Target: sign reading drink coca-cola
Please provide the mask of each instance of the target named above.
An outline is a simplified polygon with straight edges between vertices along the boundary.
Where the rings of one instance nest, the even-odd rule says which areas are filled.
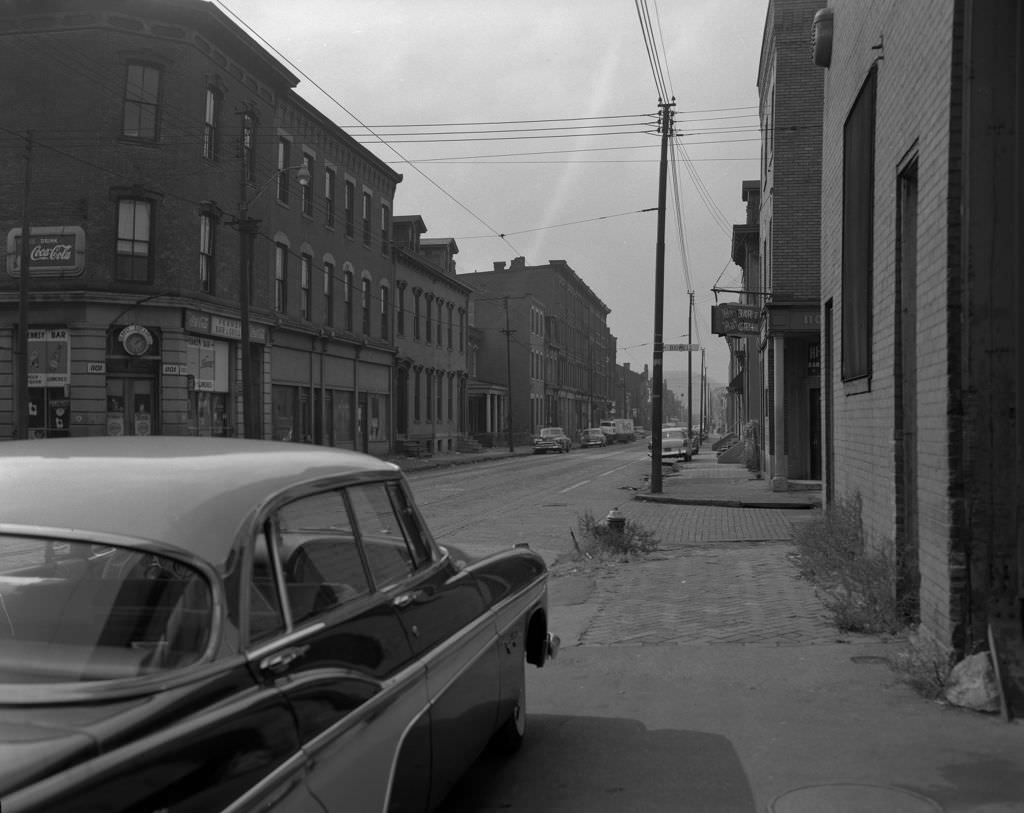
[[[85,239],[84,230],[76,226],[59,226],[55,227],[33,227],[30,231],[28,242],[28,266],[31,276],[64,276],[81,274],[84,269]],[[7,260],[6,265],[8,274],[16,277],[20,275],[22,257],[21,228],[16,228],[9,231],[7,238]]]

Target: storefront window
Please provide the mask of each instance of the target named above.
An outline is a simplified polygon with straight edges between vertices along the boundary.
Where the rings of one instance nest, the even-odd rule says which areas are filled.
[[[384,441],[389,437],[388,416],[388,398],[384,395],[367,394],[367,401],[368,418],[367,435],[369,441]]]
[[[230,343],[203,337],[189,337],[187,341],[186,370],[188,381],[189,410],[188,419],[192,434],[207,437],[222,437],[234,434],[231,424],[229,400],[231,356]]]
[[[333,414],[334,446],[351,446],[354,440],[353,425],[353,393],[349,391],[340,391],[336,390],[331,393],[333,397]]]

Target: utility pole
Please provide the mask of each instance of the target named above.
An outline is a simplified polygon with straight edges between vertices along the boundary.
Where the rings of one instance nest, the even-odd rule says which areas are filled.
[[[652,401],[652,442],[650,493],[662,493],[662,451],[661,447],[663,414],[663,340],[665,253],[665,236],[668,144],[671,130],[673,100],[669,103],[658,101],[661,112],[661,151],[660,156],[655,281]]]
[[[505,328],[502,332],[506,335],[506,379],[508,402],[506,413],[508,449],[510,453],[514,452],[512,421],[512,402],[511,369],[510,336],[514,331],[510,330],[509,318],[509,298],[504,296],[505,318]]]
[[[17,399],[16,428],[17,437],[23,439],[29,437],[28,336],[29,307],[30,217],[29,206],[31,182],[31,164],[33,144],[32,131],[26,133],[26,141],[22,223],[20,251],[19,299],[17,349],[17,380],[16,395]]]
[[[701,351],[701,381],[700,404],[700,414],[698,436],[698,449],[703,439],[705,415],[706,385],[705,350],[702,346]]]
[[[692,365],[693,331],[692,327],[694,303],[694,291],[689,291],[689,300],[688,331],[688,348],[687,353],[688,361],[687,416],[687,436],[691,437],[693,423],[692,419],[693,415],[692,402]]]

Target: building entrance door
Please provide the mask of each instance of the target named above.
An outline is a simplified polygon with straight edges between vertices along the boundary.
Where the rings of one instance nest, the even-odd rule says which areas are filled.
[[[146,436],[157,433],[155,409],[155,381],[148,377],[108,377],[107,382],[107,436],[129,435]]]

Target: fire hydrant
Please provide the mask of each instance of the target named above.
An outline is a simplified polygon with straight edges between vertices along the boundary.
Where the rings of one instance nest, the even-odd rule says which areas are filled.
[[[625,528],[626,518],[619,511],[617,507],[613,507],[606,516],[605,521],[609,529],[620,533],[624,532]]]

